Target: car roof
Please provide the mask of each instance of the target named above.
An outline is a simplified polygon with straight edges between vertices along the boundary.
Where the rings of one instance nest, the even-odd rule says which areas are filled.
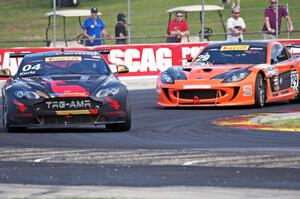
[[[84,55],[89,56],[98,55],[96,56],[101,56],[101,53],[100,53],[96,51],[88,51],[70,50],[65,50],[61,51],[52,51],[44,52],[32,53],[25,55],[26,58],[35,57],[43,57],[58,56],[62,56],[66,55],[70,56],[75,55],[80,56]]]
[[[270,42],[271,41],[246,41],[242,42],[224,42],[212,43],[207,46],[212,47],[219,47],[225,45],[247,45],[261,47],[267,47]]]

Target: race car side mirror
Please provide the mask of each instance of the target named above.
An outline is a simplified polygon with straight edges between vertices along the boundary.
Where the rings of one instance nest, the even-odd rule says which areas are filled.
[[[10,69],[1,69],[0,72],[0,77],[11,77],[11,73]]]
[[[128,67],[124,65],[120,65],[122,64],[116,66],[117,70],[118,75],[119,74],[124,73],[128,73],[129,71]]]

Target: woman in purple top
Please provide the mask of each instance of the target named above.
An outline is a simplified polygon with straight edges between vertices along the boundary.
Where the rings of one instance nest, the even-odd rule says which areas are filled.
[[[266,7],[264,15],[265,16],[264,25],[262,30],[263,32],[263,39],[276,39],[276,8],[277,0],[270,0],[270,5],[267,9]],[[281,24],[281,20],[283,16],[287,21],[288,25],[287,31],[292,33],[293,29],[292,21],[291,19],[287,12],[286,8],[280,5],[278,7],[278,33],[280,33]]]

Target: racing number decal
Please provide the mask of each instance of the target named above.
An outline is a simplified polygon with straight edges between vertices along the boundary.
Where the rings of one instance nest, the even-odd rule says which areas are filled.
[[[40,68],[41,64],[37,64],[33,66],[33,65],[28,64],[28,65],[23,66],[22,71],[27,72],[25,71],[36,70],[36,71],[39,70],[41,67]]]
[[[291,71],[291,88],[296,91],[298,91],[299,80],[299,76],[297,71]]]
[[[203,62],[208,60],[210,57],[211,56],[207,53],[203,55],[200,55],[196,61],[196,62],[200,62],[198,61],[202,62],[203,60]]]
[[[21,71],[19,75],[21,76],[30,75],[34,75],[37,71],[41,69],[41,64],[32,65],[30,64],[26,64],[28,65],[24,65],[22,69],[22,73]]]

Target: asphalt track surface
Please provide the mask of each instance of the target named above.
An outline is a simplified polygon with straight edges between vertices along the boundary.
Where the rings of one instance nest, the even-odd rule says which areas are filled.
[[[248,114],[300,109],[300,104],[289,104],[288,102],[274,103],[261,109],[251,107],[221,108],[176,108],[166,109],[157,107],[155,103],[155,90],[151,89],[130,91],[132,110],[132,128],[129,132],[115,133],[106,131],[104,128],[78,129],[28,130],[27,132],[7,133],[1,128],[0,137],[0,183],[8,184],[82,186],[112,186],[152,188],[165,186],[170,187],[174,186],[195,187],[253,188],[277,190],[292,190],[297,192],[293,196],[300,197],[300,132],[284,132],[226,128],[217,126],[211,123],[217,119]]]

